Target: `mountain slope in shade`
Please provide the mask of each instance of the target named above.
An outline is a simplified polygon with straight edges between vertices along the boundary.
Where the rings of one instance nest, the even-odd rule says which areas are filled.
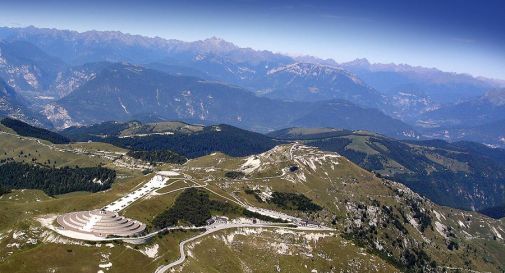
[[[52,105],[48,115],[53,121],[63,127],[67,124],[91,124],[109,120],[126,121],[141,117],[158,117],[163,120],[183,120],[188,122],[209,124],[224,123],[264,132],[283,127],[287,124],[300,125],[312,122],[318,126],[344,127],[349,125],[353,129],[376,129],[380,132],[389,135],[409,137],[413,136],[412,129],[408,126],[383,114],[377,110],[366,109],[344,101],[333,101],[309,103],[295,102],[287,102],[258,97],[251,92],[232,86],[191,77],[170,75],[162,72],[128,64],[112,64],[73,92]],[[344,111],[346,115],[334,115]]]
[[[445,128],[440,128],[426,129],[422,131],[423,135],[429,138],[435,138],[444,139],[448,141],[462,141],[462,140],[478,142],[493,147],[505,148],[505,119],[500,120],[477,126],[460,126]]]
[[[462,126],[467,127],[477,126],[501,120],[505,117],[505,89],[496,89],[488,92],[476,99],[441,108],[437,110],[426,113],[419,118],[419,122],[433,126],[440,127]]]
[[[48,141],[55,144],[65,144],[69,143],[69,139],[57,133],[41,128],[30,125],[19,120],[14,119],[10,118],[4,118],[0,120],[1,124],[13,130],[19,135],[28,137],[32,137]]]
[[[51,125],[47,119],[41,115],[32,111],[27,105],[26,101],[23,97],[16,93],[16,91],[0,78],[0,116],[10,117],[24,121],[34,125],[45,127],[51,127]]]
[[[34,45],[28,42],[20,41],[0,41],[0,76],[8,82],[14,89],[23,94],[29,99],[37,100],[52,95],[48,90],[50,85],[56,78],[59,72],[65,69],[66,65],[62,61],[57,58],[50,56]]]
[[[390,117],[378,110],[373,108],[364,108],[353,104],[347,101],[339,100],[316,102],[309,113],[303,115],[287,125],[297,127],[330,127],[343,128],[353,130],[368,130],[377,132],[398,138],[404,138],[416,139],[420,136],[413,128],[401,121]]]
[[[240,88],[190,77],[169,75],[162,72],[131,65],[116,64],[105,69],[93,79],[59,101],[57,105],[63,107],[74,120],[81,123],[87,124],[110,120],[126,121],[138,115],[153,114],[158,115],[166,120],[181,119],[188,121],[197,121],[202,123],[225,122],[232,124],[240,124],[247,127],[275,126],[285,121],[287,111],[292,106],[263,98],[258,98],[251,93]],[[267,113],[277,114],[271,118]]]
[[[269,133],[268,136],[289,140],[301,140],[307,144],[325,150],[338,152],[363,168],[402,183],[419,193],[442,205],[475,210],[479,210],[505,204],[505,150],[499,149],[492,149],[478,143],[466,142],[449,143],[444,141],[435,140],[425,141],[403,141],[368,132],[360,131],[353,132],[326,128],[291,128]]]

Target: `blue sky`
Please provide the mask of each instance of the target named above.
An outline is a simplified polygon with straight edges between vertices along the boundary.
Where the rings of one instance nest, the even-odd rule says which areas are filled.
[[[212,0],[208,1],[99,1],[95,0],[81,1],[70,0],[22,1],[0,0],[0,26],[26,26],[30,25],[82,31],[91,30],[118,30],[129,33],[191,41],[217,36],[242,46],[296,55],[312,55],[324,58],[332,58],[340,62],[366,57],[373,62],[391,62],[434,67],[448,71],[469,73],[474,75],[505,79],[505,1],[493,0],[476,1],[448,0],[403,1],[399,0],[367,1],[358,0],[350,1],[274,1],[241,0],[237,1]]]

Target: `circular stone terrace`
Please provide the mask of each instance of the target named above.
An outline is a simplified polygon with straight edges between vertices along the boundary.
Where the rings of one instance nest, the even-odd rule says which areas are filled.
[[[81,237],[85,238],[88,235],[105,238],[108,237],[128,237],[138,235],[144,231],[146,227],[146,225],[140,222],[118,215],[118,213],[104,210],[94,210],[90,211],[85,211],[73,212],[61,215],[57,217],[57,221],[64,230],[71,231],[76,235],[70,237]],[[85,236],[78,236],[81,234]]]
[[[160,171],[146,183],[141,186],[137,189],[129,193],[118,200],[100,209],[67,213],[57,217],[57,221],[60,226],[55,231],[64,236],[76,239],[95,241],[104,241],[113,238],[138,237],[146,229],[146,225],[138,221],[124,217],[117,213],[122,210],[137,200],[144,197],[152,192],[165,187],[169,177],[181,175],[179,173],[171,171]]]

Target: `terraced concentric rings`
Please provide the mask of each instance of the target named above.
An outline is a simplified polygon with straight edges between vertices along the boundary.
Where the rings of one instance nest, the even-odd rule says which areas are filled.
[[[65,229],[86,234],[90,234],[101,237],[115,236],[124,237],[137,235],[144,231],[146,227],[143,223],[121,216],[114,212],[102,210],[95,210],[91,211],[83,211],[68,213],[57,217],[57,222]]]

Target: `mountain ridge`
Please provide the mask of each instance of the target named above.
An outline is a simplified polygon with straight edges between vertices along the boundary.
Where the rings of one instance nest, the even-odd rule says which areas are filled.
[[[126,121],[147,113],[154,114],[166,120],[181,120],[193,123],[225,123],[240,127],[263,132],[279,128],[287,124],[300,125],[309,122],[331,126],[349,126],[353,129],[364,129],[377,130],[387,134],[406,137],[416,137],[417,135],[411,127],[382,113],[378,110],[360,107],[342,100],[321,101],[312,103],[288,102],[259,97],[247,90],[232,85],[209,81],[193,77],[171,75],[158,71],[128,64],[113,64],[71,93],[53,104],[54,109],[61,109],[69,114],[60,118],[57,114],[52,122],[63,124],[88,124],[111,120]],[[346,114],[341,116],[332,116],[335,111]],[[355,115],[359,118],[352,118],[353,113],[362,113]],[[73,122],[65,122],[68,117]]]
[[[416,192],[421,194],[442,205],[474,210],[486,209],[505,204],[505,194],[503,190],[505,186],[505,149],[493,149],[474,142],[459,142],[451,143],[440,140],[425,140],[421,141],[407,140],[398,140],[371,132],[342,130],[327,128],[290,128],[269,133],[268,136],[291,141],[299,140],[307,145],[315,146],[323,150],[337,152],[360,166],[381,176],[404,184]]]

